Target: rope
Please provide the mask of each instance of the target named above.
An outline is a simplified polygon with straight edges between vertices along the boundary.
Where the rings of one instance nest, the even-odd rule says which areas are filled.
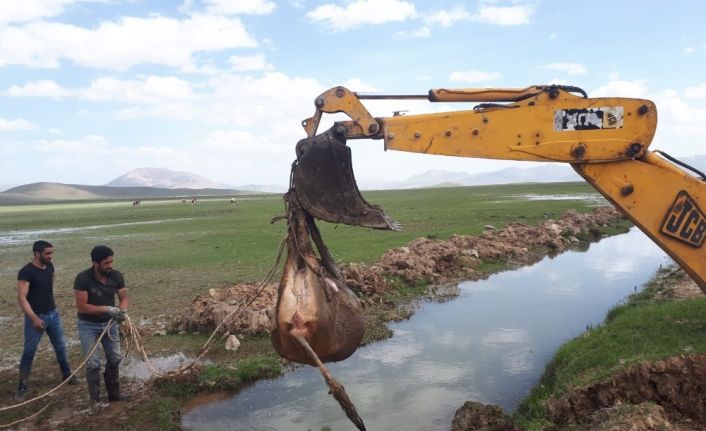
[[[213,345],[215,335],[233,318],[256,300],[262,293],[267,284],[271,281],[279,266],[286,242],[287,235],[280,242],[277,256],[267,275],[256,286],[256,292],[242,301],[238,307],[229,313],[211,334],[200,350],[198,355],[189,363],[166,373],[159,372],[152,364],[144,347],[140,333],[129,315],[125,314],[126,351],[125,358],[134,345],[143,360],[154,376],[161,377],[172,376],[184,373],[194,367]],[[60,389],[84,367],[90,357],[97,348],[101,341],[115,321],[111,319],[97,339],[91,350],[87,353],[78,367],[65,379],[57,386],[43,394],[20,403],[0,408],[0,412],[6,411],[30,404],[41,399],[51,396]],[[48,408],[52,401],[49,401],[43,408],[31,415],[8,424],[0,424],[0,429],[8,428],[36,417]]]
[[[31,399],[12,405],[0,408],[0,412],[6,411],[20,407],[50,396],[68,383],[85,365],[90,357],[99,345],[101,341],[115,321],[111,319],[97,339],[92,348],[78,367],[72,372],[70,376],[65,379],[57,386],[43,394]],[[0,429],[8,428],[15,425],[29,420],[37,416],[47,409],[52,402],[50,400],[43,408],[31,415],[8,424],[0,424]]]
[[[0,429],[10,428],[11,427],[23,422],[28,421],[36,417],[46,410],[50,405],[52,401],[50,401],[41,409],[35,413],[31,415],[8,424],[4,424],[0,425]]]
[[[96,349],[100,342],[114,322],[112,318],[108,323],[103,331],[97,339],[93,347],[85,357],[81,363],[72,373],[69,377],[65,379],[58,385],[56,387],[45,393],[36,397],[17,404],[5,407],[0,408],[0,412],[6,411],[12,409],[25,405],[32,403],[35,401],[42,399],[50,395],[68,383],[69,380],[74,377],[79,370],[84,366],[90,357]]]
[[[141,336],[129,316],[126,316],[128,332],[132,334],[132,342],[148,368],[154,376],[159,377],[175,376],[184,373],[194,367],[209,350],[213,344],[215,335],[235,317],[260,296],[276,272],[282,257],[287,238],[286,235],[280,242],[278,253],[274,263],[265,278],[256,285],[256,292],[248,298],[244,299],[237,308],[230,312],[212,332],[210,336],[204,344],[197,355],[192,361],[178,368],[165,373],[158,371],[151,362],[144,347]]]

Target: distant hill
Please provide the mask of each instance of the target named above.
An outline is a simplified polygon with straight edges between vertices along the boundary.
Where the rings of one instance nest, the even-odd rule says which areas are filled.
[[[0,193],[0,204],[29,203],[58,201],[103,200],[125,199],[129,200],[157,198],[183,198],[195,196],[230,196],[246,194],[253,194],[258,192],[242,190],[206,188],[196,189],[182,188],[126,187],[95,186],[40,182],[15,187]]]
[[[212,189],[229,188],[233,187],[224,187],[208,179],[192,173],[181,171],[176,171],[164,168],[151,168],[147,167],[132,170],[116,178],[104,185],[110,187],[151,187],[173,189],[180,188],[197,189],[208,188]]]
[[[362,179],[358,182],[360,188],[364,190],[401,189],[435,187],[471,186],[478,185],[538,182],[560,182],[583,181],[581,177],[568,165],[555,163],[550,163],[525,168],[513,167],[495,171],[472,174],[442,170],[432,170],[413,176],[401,181],[385,181]]]
[[[268,193],[284,193],[288,191],[288,187],[272,184],[263,185],[251,184],[245,184],[247,185],[238,186],[238,189]]]

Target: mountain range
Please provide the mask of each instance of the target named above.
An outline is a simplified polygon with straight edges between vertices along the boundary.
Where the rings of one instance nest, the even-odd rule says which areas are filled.
[[[171,189],[179,188],[196,189],[232,189],[271,193],[285,193],[288,187],[273,185],[264,185],[250,184],[239,186],[234,186],[229,184],[217,183],[201,176],[193,173],[182,171],[177,171],[164,168],[152,168],[146,167],[132,170],[120,176],[104,185],[108,187],[151,187]]]
[[[569,166],[561,164],[547,164],[540,166],[534,166],[525,168],[513,167],[496,171],[472,174],[442,170],[432,170],[413,176],[401,181],[385,181],[361,178],[358,182],[360,190],[404,189],[415,188],[469,186],[480,185],[537,182],[561,182],[582,181],[581,177]]]
[[[13,187],[0,192],[0,204],[23,203],[64,200],[131,199],[165,198],[199,196],[231,196],[241,194],[264,193],[284,193],[288,187],[277,185],[264,185],[250,184],[238,187],[217,183],[193,173],[162,168],[140,168],[128,172],[101,186],[66,184],[42,182]],[[542,182],[559,182],[582,181],[569,165],[563,164],[546,163],[524,168],[512,167],[496,171],[472,174],[442,170],[432,170],[398,181],[390,181],[362,178],[357,180],[359,188],[365,190],[404,189],[434,187],[449,187],[515,183]],[[680,157],[681,161],[703,172],[706,172],[706,154],[686,157]]]

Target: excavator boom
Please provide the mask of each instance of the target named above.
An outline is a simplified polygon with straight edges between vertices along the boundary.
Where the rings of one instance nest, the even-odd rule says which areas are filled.
[[[400,228],[381,209],[366,202],[358,190],[353,173],[350,149],[345,145],[348,139],[383,139],[385,149],[431,154],[511,160],[570,163],[579,174],[618,208],[689,273],[706,294],[706,262],[703,245],[706,234],[706,217],[700,208],[706,208],[706,187],[703,176],[698,178],[648,150],[656,131],[657,111],[653,102],[641,99],[603,97],[589,99],[584,91],[577,87],[538,85],[519,89],[432,89],[427,94],[401,95],[354,93],[343,87],[332,88],[315,99],[316,113],[301,123],[308,136],[297,144],[297,160],[293,166],[292,183],[304,209],[315,217],[326,221],[383,229]],[[398,115],[374,118],[360,100],[362,99],[425,99],[431,102],[478,102],[474,109],[419,115]],[[323,113],[345,113],[351,120],[338,122],[326,132],[316,134]]]

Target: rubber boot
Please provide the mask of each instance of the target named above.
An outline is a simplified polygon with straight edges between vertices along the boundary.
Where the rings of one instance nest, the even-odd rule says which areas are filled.
[[[107,363],[104,374],[104,379],[108,396],[108,402],[125,401],[129,399],[129,397],[120,394],[119,371],[119,366],[112,366]]]
[[[20,372],[18,385],[17,390],[14,396],[14,400],[19,403],[25,401],[26,397],[28,393],[28,388],[29,374]]]
[[[101,403],[100,394],[100,369],[91,369],[86,371],[86,378],[88,387],[89,395],[89,409],[91,412],[95,412],[101,409],[106,404]]]
[[[78,384],[78,380],[76,376],[74,376],[70,377],[70,374],[63,377],[62,378],[62,382],[67,380],[68,378],[68,385],[76,385]]]

